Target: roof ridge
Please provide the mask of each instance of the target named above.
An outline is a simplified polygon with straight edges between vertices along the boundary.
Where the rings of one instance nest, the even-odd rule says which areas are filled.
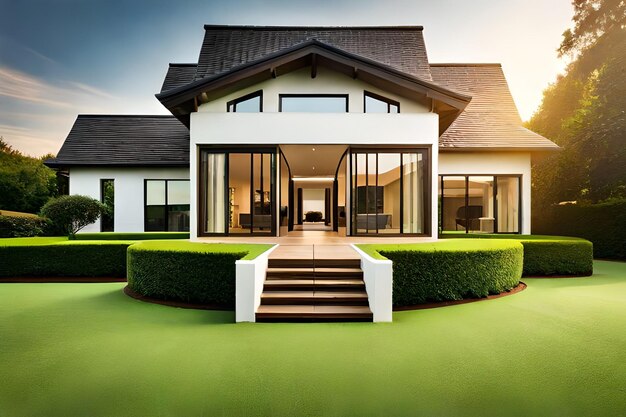
[[[432,67],[502,67],[502,63],[430,63],[428,64]]]
[[[292,25],[282,26],[271,25],[267,26],[249,25],[232,25],[210,24],[204,24],[204,30],[220,29],[243,30],[330,30],[408,30],[423,30],[423,26],[419,25],[399,25],[395,26],[391,25],[377,26],[297,26]]]

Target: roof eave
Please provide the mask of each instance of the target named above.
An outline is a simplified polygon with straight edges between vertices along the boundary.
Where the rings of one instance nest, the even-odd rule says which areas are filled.
[[[436,84],[402,72],[374,61],[347,52],[315,40],[305,42],[245,64],[238,66],[227,72],[195,81],[183,86],[161,93],[155,94],[156,98],[176,116],[180,118],[181,114],[177,114],[172,110],[202,93],[229,83],[233,83],[264,71],[270,71],[277,66],[314,54],[320,55],[343,64],[347,64],[346,59],[354,68],[357,75],[359,70],[384,78],[392,82],[413,86],[432,99],[441,101],[460,110],[464,109],[470,102],[471,96],[453,91]]]

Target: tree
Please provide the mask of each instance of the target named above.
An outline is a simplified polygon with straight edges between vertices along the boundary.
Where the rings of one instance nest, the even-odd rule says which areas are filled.
[[[44,206],[41,211],[41,215],[49,219],[57,227],[67,233],[70,238],[74,237],[76,233],[86,226],[95,222],[102,214],[106,209],[104,205],[98,201],[87,196],[77,195],[67,195],[51,199]]]
[[[563,34],[563,40],[558,50],[559,56],[581,52],[597,42],[599,38],[608,33],[623,31],[626,23],[626,2],[623,0],[573,0],[573,4],[575,12],[573,18],[574,28],[566,30]]]
[[[574,29],[566,31],[559,53],[577,54],[561,77],[544,92],[543,102],[528,124],[529,128],[555,141],[563,149],[533,165],[533,210],[541,210],[552,204],[570,200],[596,202],[614,198],[626,198],[626,84],[623,79],[626,66],[626,34],[624,24],[625,2],[610,0],[575,0]]]
[[[37,213],[50,197],[57,195],[57,183],[55,171],[43,165],[43,160],[49,157],[35,158],[27,156],[14,149],[0,136],[0,209],[31,213]]]

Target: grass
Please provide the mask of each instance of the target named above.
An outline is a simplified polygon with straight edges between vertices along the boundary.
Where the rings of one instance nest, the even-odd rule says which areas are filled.
[[[519,294],[494,300],[429,310],[396,312],[392,324],[340,323],[233,324],[234,313],[178,309],[136,301],[122,294],[123,284],[0,284],[0,416],[213,416],[264,415],[268,416],[325,415],[384,416],[624,416],[626,392],[626,263],[598,261],[593,278],[549,279],[527,279],[528,288]]]

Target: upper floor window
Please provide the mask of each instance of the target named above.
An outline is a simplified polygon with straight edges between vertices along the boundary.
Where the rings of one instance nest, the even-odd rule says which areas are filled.
[[[262,103],[262,90],[257,91],[230,101],[227,104],[227,112],[263,112]]]
[[[364,113],[400,113],[400,103],[397,101],[366,91],[364,93]]]
[[[325,113],[333,113],[348,112],[348,94],[279,94],[279,112],[302,112]]]

